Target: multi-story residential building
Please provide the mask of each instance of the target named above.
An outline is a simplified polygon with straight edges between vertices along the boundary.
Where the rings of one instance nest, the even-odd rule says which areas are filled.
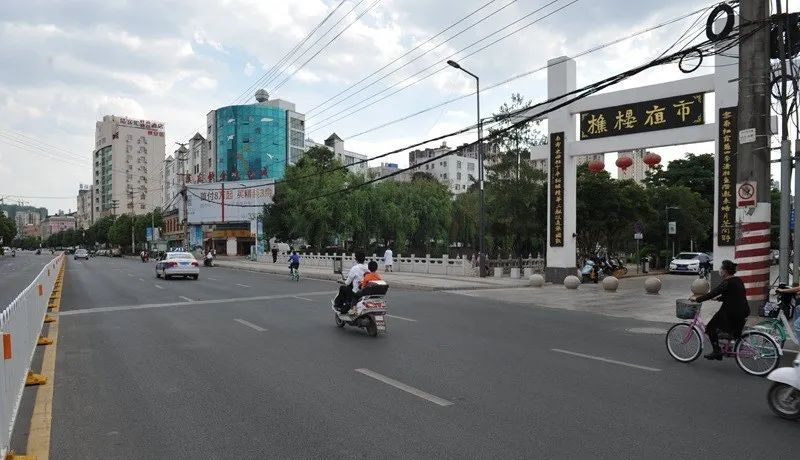
[[[214,177],[209,175],[209,172],[213,171],[214,165],[210,153],[207,141],[200,133],[196,133],[188,142],[186,146],[188,150],[184,156],[185,158],[184,172],[190,174],[189,178],[192,183],[200,183],[207,182]]]
[[[621,151],[618,153],[620,158],[627,157],[632,159],[632,165],[625,170],[618,168],[618,179],[623,180],[630,179],[640,184],[643,182],[646,177],[647,166],[643,160],[647,152],[646,149],[633,149],[635,150]]]
[[[208,157],[213,165],[213,176],[206,175],[206,180],[221,181],[273,178],[283,178],[286,165],[294,163],[304,153],[305,125],[305,116],[297,112],[293,103],[279,99],[270,99],[265,90],[258,90],[256,94],[256,104],[227,106],[210,111],[207,116],[207,129],[206,144],[208,151]]]
[[[589,163],[590,161],[597,160],[604,161],[605,157],[605,154],[594,154],[590,155],[586,155],[578,157],[576,162],[576,166],[580,166]],[[548,166],[548,159],[542,159],[540,160],[530,160],[530,162],[534,168],[538,169],[547,173],[549,171]]]
[[[76,228],[76,219],[74,215],[65,214],[62,212],[56,215],[50,216],[43,220],[40,226],[40,232],[42,240],[49,238],[51,235],[62,232],[67,230]]]
[[[79,190],[77,197],[76,225],[78,229],[88,229],[94,221],[93,216],[94,209],[92,196],[93,192],[91,185],[85,185],[81,184]]]
[[[32,237],[41,237],[41,225],[27,224],[22,227],[21,234],[23,238]]]
[[[164,123],[106,115],[96,125],[93,177],[93,219],[114,214],[144,214],[162,205],[161,168],[165,154]]]
[[[343,165],[347,165],[349,170],[353,172],[367,173],[368,169],[368,156],[344,149],[344,142],[336,133],[332,133],[324,142],[324,144],[320,144],[310,139],[305,139],[305,152],[313,147],[326,147],[335,153],[335,158],[339,160]]]
[[[463,151],[457,150],[456,152],[420,166],[409,171],[411,175],[418,172],[428,173],[447,186],[454,195],[466,192],[471,184],[477,180],[478,174],[478,156],[475,148],[470,151]],[[453,151],[444,142],[440,147],[409,152],[409,164],[411,167]]]
[[[41,224],[42,216],[40,212],[36,210],[17,210],[13,218],[16,224],[17,234],[18,237],[24,236],[24,228],[29,225],[37,227]]]

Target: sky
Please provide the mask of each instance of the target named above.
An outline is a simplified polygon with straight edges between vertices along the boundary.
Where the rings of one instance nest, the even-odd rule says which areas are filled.
[[[573,55],[712,5],[708,0],[639,1],[617,0],[464,0],[457,2],[418,0],[173,0],[30,0],[6,3],[0,11],[0,197],[57,210],[75,210],[79,184],[90,184],[95,122],[107,114],[162,121],[166,125],[167,155],[174,151],[174,142],[186,140],[198,131],[205,136],[205,118],[209,110],[239,102],[252,102],[255,89],[266,88],[271,96],[292,101],[307,120],[306,136],[320,142],[334,132],[345,140],[345,148],[371,157],[470,125],[475,121],[474,79],[444,64],[450,58],[481,77],[481,87],[488,88],[513,76],[542,68],[550,58]],[[576,58],[578,87],[650,61],[690,28],[689,39],[703,29],[707,11]],[[493,113],[516,92],[535,103],[546,99],[546,70],[541,70],[481,93],[483,116]],[[610,89],[630,88],[688,77],[674,65],[651,69]],[[655,149],[667,162],[686,153],[712,153],[713,143]],[[464,98],[379,129],[371,129],[460,96]],[[329,13],[329,19],[294,53],[275,68]],[[474,133],[447,140],[450,146],[474,140]],[[711,59],[690,76],[713,72]],[[407,165],[407,154],[397,154],[385,160]],[[606,168],[612,171],[616,155],[607,155]],[[379,71],[354,88],[350,86]]]

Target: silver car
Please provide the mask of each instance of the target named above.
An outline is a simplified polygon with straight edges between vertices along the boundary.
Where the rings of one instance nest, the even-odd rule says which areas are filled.
[[[83,259],[88,261],[89,259],[89,254],[87,250],[82,248],[81,249],[77,249],[74,254],[74,260]]]
[[[191,278],[195,280],[199,279],[199,263],[191,253],[185,252],[168,252],[163,260],[157,262],[155,268],[155,274],[157,279],[162,277],[166,280],[176,276]]]

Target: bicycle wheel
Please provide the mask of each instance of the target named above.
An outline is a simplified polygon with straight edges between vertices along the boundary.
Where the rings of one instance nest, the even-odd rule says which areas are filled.
[[[778,367],[780,360],[780,349],[777,343],[771,336],[759,331],[749,331],[742,334],[742,337],[737,341],[734,349],[737,365],[746,373],[757,376],[765,376],[773,370]]]
[[[698,330],[687,323],[680,323],[672,326],[668,331],[666,335],[666,346],[669,353],[675,360],[685,363],[691,362],[697,359],[702,353],[702,338]]]

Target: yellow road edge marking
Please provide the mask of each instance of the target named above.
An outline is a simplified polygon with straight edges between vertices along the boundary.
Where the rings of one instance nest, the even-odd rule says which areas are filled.
[[[31,419],[26,449],[26,454],[40,460],[48,460],[50,451],[54,386],[56,356],[58,341],[58,322],[52,322],[49,327],[48,338],[53,340],[53,344],[45,348],[42,364],[41,372],[48,380],[48,384],[38,387]],[[66,262],[66,257],[57,277],[57,284],[63,287],[63,281]],[[52,303],[57,312],[61,302],[61,292],[60,289]]]

